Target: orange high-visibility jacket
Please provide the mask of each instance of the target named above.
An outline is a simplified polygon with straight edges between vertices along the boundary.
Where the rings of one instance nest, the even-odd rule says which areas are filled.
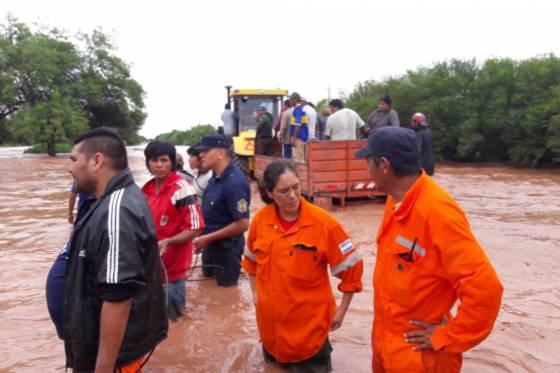
[[[249,274],[256,276],[256,287],[257,301],[256,310],[257,322],[262,342],[266,350],[280,362],[298,362],[308,359],[317,353],[326,341],[336,307],[330,283],[327,264],[330,266],[331,273],[342,280],[338,287],[341,292],[359,292],[362,288],[361,278],[363,270],[363,262],[343,228],[330,214],[302,199],[299,219],[288,231],[284,231],[278,220],[275,204],[262,208],[253,218],[249,232],[242,265]]]
[[[473,234],[464,213],[453,198],[423,172],[416,182],[405,195],[400,205],[395,210],[395,201],[388,197],[383,220],[377,235],[377,257],[374,276],[374,324],[372,340],[373,354],[373,367],[375,371],[430,372],[440,371],[451,372],[460,370],[462,352],[478,344],[488,336],[498,315],[503,288],[494,269]],[[412,351],[413,344],[405,343],[403,333],[419,328],[409,325],[409,320],[419,320],[438,325],[445,316],[450,318],[447,326],[438,326],[431,339],[434,351]],[[458,298],[460,303],[455,317],[451,317],[450,311]]]

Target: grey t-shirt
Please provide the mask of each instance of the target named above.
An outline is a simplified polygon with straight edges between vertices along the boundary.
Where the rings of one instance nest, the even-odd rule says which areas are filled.
[[[375,130],[382,127],[387,126],[400,126],[398,115],[395,110],[391,109],[390,111],[386,113],[378,110],[375,110],[368,118],[366,122],[366,126],[371,130]]]

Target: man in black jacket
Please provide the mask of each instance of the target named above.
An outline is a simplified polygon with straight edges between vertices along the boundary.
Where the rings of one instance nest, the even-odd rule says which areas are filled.
[[[149,207],[143,194],[136,185],[128,166],[126,149],[121,139],[112,130],[99,128],[85,133],[78,138],[72,151],[69,170],[74,178],[79,192],[92,193],[97,197],[74,228],[66,276],[63,327],[67,366],[78,372],[84,371],[111,372],[116,368],[140,367],[146,357],[167,335],[168,326],[166,317],[159,254],[156,233]]]
[[[430,130],[429,130],[427,121],[425,115],[421,113],[415,113],[412,118],[411,122],[412,126],[416,133],[417,141],[420,152],[420,160],[421,166],[425,171],[428,175],[432,176],[435,171],[435,167],[433,154],[432,141],[432,135]]]

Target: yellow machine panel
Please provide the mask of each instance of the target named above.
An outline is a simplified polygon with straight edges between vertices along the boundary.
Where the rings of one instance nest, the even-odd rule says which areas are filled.
[[[276,89],[234,89],[231,94],[232,97],[243,96],[288,96],[288,90]]]
[[[249,130],[247,131],[241,132],[239,136],[233,138],[234,152],[239,155],[246,156],[253,156],[255,148],[255,142],[256,132],[253,130]]]

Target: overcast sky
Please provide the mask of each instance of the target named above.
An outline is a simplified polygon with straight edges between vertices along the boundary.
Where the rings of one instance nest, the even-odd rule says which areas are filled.
[[[342,92],[350,92],[358,82],[403,74],[408,70],[453,58],[483,60],[492,57],[528,58],[549,53],[560,55],[560,2],[552,0],[519,1],[515,0],[429,0],[362,1],[358,0],[297,0],[151,1],[97,0],[83,1],[5,0],[0,3],[3,24],[8,13],[29,24],[37,22],[64,29],[73,34],[78,31],[90,32],[99,27],[115,39],[118,49],[116,54],[130,64],[133,77],[143,86],[147,93],[145,100],[148,117],[141,133],[148,137],[176,129],[185,129],[193,125],[207,123],[218,125],[226,96],[224,86],[228,84],[236,88],[280,88],[298,92],[315,102],[327,97],[329,86],[332,99]]]

